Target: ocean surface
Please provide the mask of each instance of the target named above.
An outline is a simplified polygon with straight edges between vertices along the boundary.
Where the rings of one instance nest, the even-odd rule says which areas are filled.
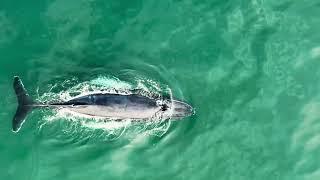
[[[0,0],[0,180],[108,180],[113,179],[126,180],[308,180],[320,180],[320,3],[316,0],[169,0],[49,0],[35,1]],[[195,108],[197,114],[179,121],[167,121],[143,123],[121,122],[107,122],[77,117],[67,113],[50,109],[37,109],[30,114],[18,134],[11,131],[11,121],[18,105],[12,86],[14,75],[20,76],[33,99],[42,102],[67,100],[78,94],[101,90],[129,92],[133,89],[139,89],[158,94],[169,94],[190,104]]]

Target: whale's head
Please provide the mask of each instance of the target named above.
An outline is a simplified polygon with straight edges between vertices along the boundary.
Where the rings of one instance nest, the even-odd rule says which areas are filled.
[[[163,109],[161,110],[165,111],[165,114],[169,117],[173,119],[181,119],[192,115],[195,114],[194,108],[190,105],[184,102],[177,100],[171,100],[167,105],[163,106]]]

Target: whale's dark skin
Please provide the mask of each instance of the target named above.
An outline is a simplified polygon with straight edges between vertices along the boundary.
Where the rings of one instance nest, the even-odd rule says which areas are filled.
[[[19,104],[15,115],[12,122],[12,129],[14,132],[18,132],[22,125],[28,113],[35,108],[43,108],[47,107],[54,108],[63,108],[79,114],[87,115],[95,117],[99,117],[120,120],[154,120],[154,116],[161,117],[163,119],[180,119],[189,116],[193,114],[193,109],[191,106],[184,102],[176,100],[162,101],[168,103],[159,103],[157,99],[150,98],[139,94],[121,94],[99,93],[94,93],[82,96],[79,96],[64,102],[46,103],[38,103],[33,101],[25,89],[19,77],[14,77],[14,89],[16,93]]]
[[[156,100],[143,96],[135,94],[124,95],[116,94],[112,94],[104,93],[106,94],[100,93],[94,93],[96,94],[91,94],[83,96],[78,97],[70,100],[66,102],[58,103],[51,103],[51,105],[93,105],[108,106],[121,105],[132,106],[134,105],[147,107],[151,108],[157,106]]]

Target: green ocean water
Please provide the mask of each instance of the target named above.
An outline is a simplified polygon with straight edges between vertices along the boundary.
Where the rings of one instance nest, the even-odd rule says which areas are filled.
[[[232,1],[212,0],[53,0],[34,1],[0,0],[0,180],[50,180],[54,179],[69,180],[143,179],[229,180],[320,180],[320,3],[315,0],[292,1],[288,0],[236,0]],[[45,101],[66,99],[76,92],[85,92],[96,86],[126,90],[137,87],[160,92],[169,91],[175,97],[191,104],[196,110],[196,114],[181,121],[141,124],[88,122],[82,119],[50,110],[36,110],[29,116],[18,134],[11,131],[11,123],[17,104],[12,85],[13,75],[20,76],[33,99]]]

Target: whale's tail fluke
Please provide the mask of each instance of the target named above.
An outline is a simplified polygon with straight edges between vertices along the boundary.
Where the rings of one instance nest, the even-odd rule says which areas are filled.
[[[18,102],[18,106],[14,117],[12,121],[12,131],[14,132],[18,132],[24,122],[27,115],[33,108],[33,101],[25,89],[21,79],[17,76],[14,77],[13,87],[17,97]]]

